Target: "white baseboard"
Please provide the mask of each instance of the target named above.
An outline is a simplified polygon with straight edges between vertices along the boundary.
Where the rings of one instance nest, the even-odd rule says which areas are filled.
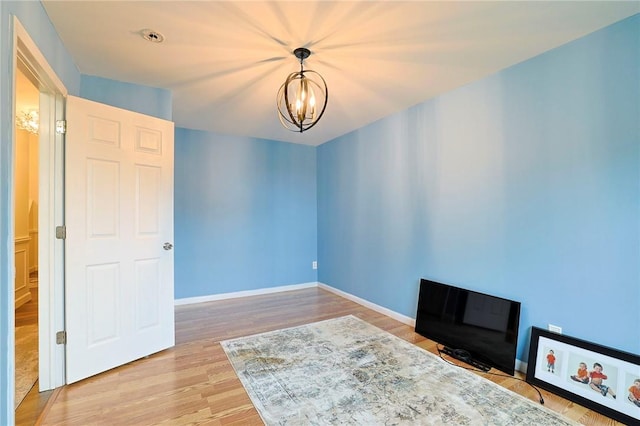
[[[526,374],[527,369],[529,364],[518,359],[516,359],[515,368],[518,371],[522,373]]]
[[[366,300],[353,295],[334,288],[323,283],[318,283],[318,287],[322,288],[373,310],[388,316],[410,326],[415,328],[415,319],[396,312],[375,304]],[[527,365],[528,364],[516,358],[515,369],[523,373],[526,373]]]
[[[175,306],[199,303],[251,296],[268,294],[317,287],[324,289],[382,314],[415,328],[415,319],[396,312],[351,294],[319,282],[310,282],[299,284],[274,287],[255,290],[251,290],[227,293],[212,295],[178,299],[174,300]],[[516,359],[515,369],[526,374],[527,367],[527,363],[520,360]]]
[[[16,310],[18,308],[20,307],[31,300],[31,293],[27,291],[26,293],[21,296],[17,297],[14,302],[14,306]]]
[[[410,326],[415,327],[415,319],[396,312],[389,309],[373,303],[361,298],[337,289],[323,283],[318,283],[318,287],[326,290],[371,309],[377,312],[381,313]]]
[[[261,295],[296,290],[315,287],[319,286],[317,282],[306,283],[298,284],[274,287],[254,290],[250,290],[235,292],[210,295],[205,296],[175,299],[174,302],[174,306],[223,300],[228,299]]]

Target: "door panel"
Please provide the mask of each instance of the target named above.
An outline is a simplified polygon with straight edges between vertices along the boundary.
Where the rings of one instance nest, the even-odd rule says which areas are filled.
[[[138,237],[149,236],[158,236],[161,231],[159,220],[161,213],[160,195],[161,191],[161,169],[158,167],[153,167],[136,165],[136,232]]]
[[[173,252],[162,249],[165,242],[173,242],[173,123],[144,115],[70,96],[67,100],[66,175],[66,276],[67,383],[71,383],[167,348],[174,345],[173,278]]]
[[[87,321],[88,347],[94,347],[121,337],[118,329],[119,307],[117,295],[120,293],[120,281],[119,283],[120,271],[119,264],[113,263],[114,264],[94,265],[87,266],[86,282],[87,300]]]
[[[119,205],[120,195],[119,191],[120,185],[120,165],[118,162],[93,159],[87,159],[87,201],[86,205],[87,223],[87,238],[92,240],[104,238],[117,238],[119,229]]]

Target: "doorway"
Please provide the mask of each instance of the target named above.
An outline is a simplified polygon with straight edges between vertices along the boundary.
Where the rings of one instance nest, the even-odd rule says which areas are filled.
[[[38,227],[39,185],[39,92],[37,82],[24,63],[19,60],[16,75],[15,98],[16,123],[15,128],[14,171],[14,225],[15,305],[14,309],[15,355],[15,398],[14,409],[18,407],[37,381],[39,372],[38,341]]]
[[[56,122],[63,119],[66,89],[17,18],[13,18],[14,45],[13,54],[14,115],[16,124],[13,129],[12,148],[14,155],[13,175],[11,181],[11,196],[15,204],[13,234],[17,241],[27,240],[28,244],[15,252],[10,261],[16,265],[15,278],[21,293],[16,295],[14,313],[17,326],[29,325],[37,327],[35,347],[32,338],[34,333],[25,333],[30,338],[30,355],[37,357],[37,384],[30,389],[38,396],[44,396],[39,393],[64,385],[64,345],[56,345],[56,331],[64,330],[63,241],[55,239],[55,226],[63,224],[63,176],[64,158],[63,135],[56,132]],[[8,393],[14,396],[12,401],[16,407],[21,396],[16,394],[18,376],[22,372],[16,371],[14,384]],[[13,353],[17,369],[23,364],[19,350]],[[15,349],[20,343],[21,337],[14,328]]]

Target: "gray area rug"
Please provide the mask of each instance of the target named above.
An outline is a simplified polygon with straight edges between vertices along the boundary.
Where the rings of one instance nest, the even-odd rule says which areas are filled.
[[[15,327],[15,404],[14,408],[17,408],[32,387],[38,379],[38,326],[35,325]]]
[[[373,326],[353,316],[348,316],[316,323],[220,342],[258,412],[267,425],[315,425],[338,424],[378,425],[573,425],[577,424],[538,404],[463,369],[451,365],[425,350]]]

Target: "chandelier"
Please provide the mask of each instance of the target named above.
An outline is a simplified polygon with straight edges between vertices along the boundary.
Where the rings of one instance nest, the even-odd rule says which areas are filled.
[[[328,97],[328,91],[326,83],[322,76],[317,72],[303,69],[303,61],[310,56],[311,52],[305,48],[297,48],[292,52],[300,62],[300,71],[290,74],[280,88],[277,95],[277,103],[280,120],[283,126],[289,130],[302,133],[315,125],[321,118],[326,108]]]
[[[16,117],[16,125],[18,129],[22,129],[34,134],[38,134],[39,124],[39,115],[37,110],[33,110],[28,112],[24,111],[20,112]]]

